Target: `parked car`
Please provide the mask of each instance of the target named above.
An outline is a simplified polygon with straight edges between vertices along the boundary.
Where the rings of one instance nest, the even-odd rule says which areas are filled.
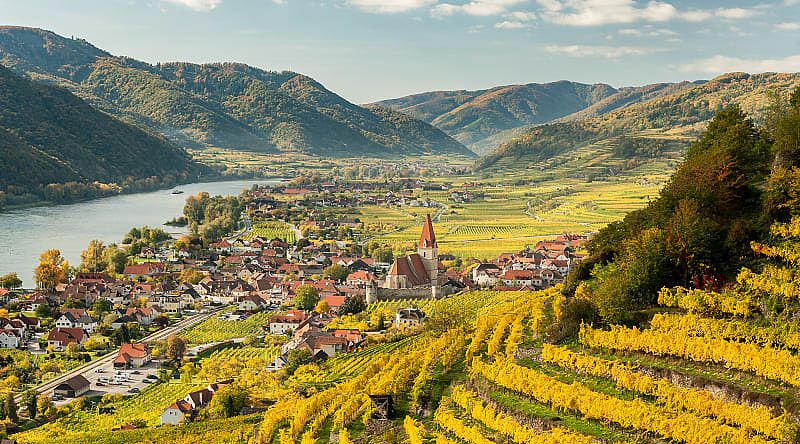
[[[137,388],[135,387],[130,389],[127,391],[130,393],[138,393],[141,391]]]

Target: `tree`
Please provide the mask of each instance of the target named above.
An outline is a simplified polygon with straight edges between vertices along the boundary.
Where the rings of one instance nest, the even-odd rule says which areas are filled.
[[[229,418],[238,415],[247,404],[249,399],[248,391],[234,382],[233,384],[223,385],[214,395],[209,406],[209,412],[213,417]]]
[[[340,315],[361,313],[366,307],[366,305],[362,298],[357,296],[347,296],[344,301],[342,305],[338,308],[338,313]]]
[[[297,309],[309,311],[314,309],[319,300],[319,292],[314,286],[306,284],[299,286],[296,290],[296,295],[293,301]]]
[[[309,351],[305,348],[299,348],[290,351],[287,355],[287,363],[284,368],[287,375],[292,375],[297,368],[305,364],[310,362],[312,357]]]
[[[80,268],[82,271],[93,272],[98,272],[106,270],[108,267],[107,258],[105,254],[106,247],[102,241],[98,240],[91,240],[87,248],[81,254],[81,263]]]
[[[76,359],[79,355],[81,350],[81,346],[77,343],[69,343],[66,348],[65,352],[66,356],[72,359]]]
[[[14,423],[17,423],[19,420],[17,408],[16,403],[14,399],[14,395],[12,393],[8,393],[5,400],[4,407],[6,417]]]
[[[315,312],[321,314],[328,313],[331,309],[327,301],[323,299],[317,303],[317,304],[314,309]]]
[[[12,272],[4,275],[0,277],[0,287],[5,288],[10,290],[21,287],[22,283],[21,279],[18,277],[17,273]]]
[[[185,340],[175,335],[172,335],[167,338],[166,358],[175,361],[180,361],[183,357],[186,352],[186,347],[187,345]]]
[[[198,270],[194,269],[184,269],[179,276],[179,281],[183,283],[189,283],[195,285],[199,283],[203,278],[204,274]]]
[[[37,408],[37,394],[35,390],[30,389],[23,393],[22,401],[28,413],[29,419],[35,419],[38,413]]]
[[[128,255],[125,251],[114,244],[110,244],[104,251],[104,261],[107,265],[106,271],[109,273],[114,273],[118,274],[123,272],[124,268],[127,263]]]
[[[69,274],[69,264],[61,254],[60,250],[54,249],[43,252],[40,256],[39,265],[34,269],[35,280],[38,286],[43,289],[52,290],[59,284],[67,281]]]
[[[323,276],[327,278],[332,279],[336,281],[341,282],[345,281],[350,272],[348,268],[337,264],[333,264],[323,269]]]
[[[42,304],[38,305],[35,311],[37,317],[42,318],[46,318],[51,316],[52,312],[50,306],[47,304]]]
[[[113,305],[110,300],[106,299],[98,299],[92,304],[92,308],[93,315],[97,318],[102,318],[106,313],[110,313],[113,309]]]
[[[38,396],[37,401],[38,412],[42,415],[47,416],[50,420],[53,416],[52,413],[54,413],[54,408],[53,403],[51,399],[48,395],[43,394]]]

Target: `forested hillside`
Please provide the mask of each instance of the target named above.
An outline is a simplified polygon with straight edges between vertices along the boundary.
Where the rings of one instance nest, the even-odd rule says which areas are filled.
[[[605,84],[590,85],[566,81],[552,82],[554,83],[501,86],[486,90],[470,91],[440,91],[423,93],[395,99],[386,100],[378,103],[409,114],[432,124],[480,153],[487,139],[510,130],[547,122],[573,114],[615,94],[617,90]]]
[[[764,122],[768,117],[776,95],[785,94],[800,84],[800,75],[776,73],[756,74],[733,73],[724,75],[704,83],[683,83],[658,88],[653,86],[649,92],[644,90],[621,92],[621,96],[613,96],[571,116],[565,117],[568,122],[552,123],[532,128],[509,141],[498,146],[496,150],[479,161],[477,165],[478,169],[497,170],[508,168],[524,168],[541,160],[543,155],[569,151],[606,138],[613,144],[617,143],[615,138],[638,138],[644,143],[666,143],[687,145],[686,140],[696,137],[705,127],[714,114],[732,104],[737,105],[759,122]]]
[[[30,199],[30,195],[53,201],[66,201],[115,193],[121,188],[129,189],[148,188],[161,184],[170,185],[209,172],[206,168],[194,163],[184,151],[164,139],[127,124],[93,108],[84,101],[65,90],[36,83],[18,76],[6,68],[0,67],[0,155],[3,167],[0,171],[0,190],[5,192],[8,203],[17,203],[14,199]]]
[[[633,321],[634,311],[655,305],[658,292],[662,287],[678,286],[717,291],[736,287],[736,277],[742,267],[761,268],[764,257],[781,257],[791,253],[797,246],[790,240],[797,234],[784,225],[800,214],[797,185],[800,175],[800,135],[797,130],[800,119],[800,88],[794,90],[788,101],[776,102],[764,125],[757,125],[736,105],[731,105],[718,112],[698,141],[689,147],[686,157],[658,198],[644,209],[630,213],[623,221],[614,223],[603,229],[590,243],[590,257],[582,262],[565,290],[586,298],[596,304],[602,316],[609,321]],[[771,299],[765,307],[768,315],[776,316],[785,311],[796,312],[796,301]],[[774,280],[780,275],[750,282],[782,293],[794,287],[779,286]],[[774,242],[782,237],[787,238],[773,247],[760,246],[754,242]],[[782,276],[795,282],[794,272]],[[740,273],[738,285],[747,283]]]
[[[180,145],[192,147],[217,147],[264,152],[295,151],[326,156],[381,155],[397,156],[441,153],[475,156],[468,149],[437,129],[425,123],[374,112],[346,101],[313,79],[298,73],[265,71],[242,64],[230,63],[201,65],[186,63],[173,63],[152,65],[124,57],[117,57],[96,48],[84,41],[65,38],[48,31],[30,28],[2,27],[0,31],[0,63],[37,80],[63,85],[98,108],[164,135]],[[404,129],[416,128],[410,136]]]

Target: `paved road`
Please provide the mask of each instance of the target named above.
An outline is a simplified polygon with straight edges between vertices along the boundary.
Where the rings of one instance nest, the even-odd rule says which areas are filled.
[[[117,355],[117,349],[100,358],[68,372],[42,384],[33,388],[38,393],[45,393],[53,389],[60,384],[72,377],[92,371],[111,363]],[[138,341],[147,343],[164,339],[168,337],[218,314],[220,312],[226,308],[224,306],[209,312],[199,314],[182,320],[177,323],[156,332]],[[18,395],[16,400],[18,404],[21,402],[21,395]]]

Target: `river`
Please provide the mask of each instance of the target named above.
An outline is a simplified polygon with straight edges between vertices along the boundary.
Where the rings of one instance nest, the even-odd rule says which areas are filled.
[[[29,288],[34,286],[33,271],[37,264],[40,253],[48,249],[59,249],[72,266],[80,264],[80,255],[91,240],[98,239],[108,243],[119,243],[124,235],[133,227],[148,226],[162,228],[171,233],[178,234],[185,231],[178,227],[162,226],[164,222],[180,215],[187,196],[205,191],[213,195],[235,195],[255,184],[276,184],[279,180],[239,180],[235,181],[187,184],[175,187],[185,194],[171,194],[172,190],[165,190],[116,196],[73,204],[29,208],[0,213],[0,275],[10,272],[17,272],[23,281],[23,286]]]

